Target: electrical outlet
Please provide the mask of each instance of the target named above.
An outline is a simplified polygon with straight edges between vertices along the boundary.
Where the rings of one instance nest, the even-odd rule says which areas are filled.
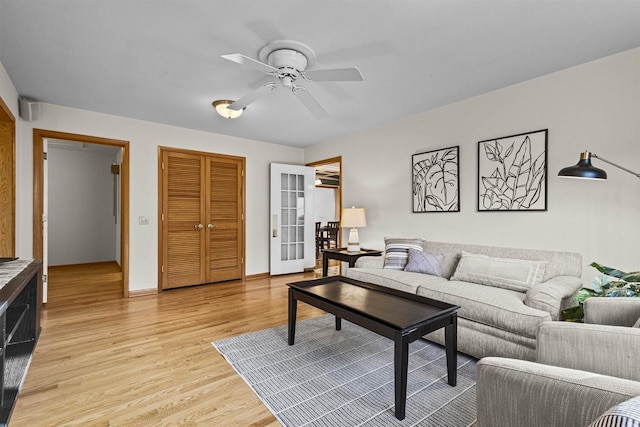
[[[139,225],[148,225],[149,223],[149,217],[145,216],[140,216],[139,215],[138,220]]]

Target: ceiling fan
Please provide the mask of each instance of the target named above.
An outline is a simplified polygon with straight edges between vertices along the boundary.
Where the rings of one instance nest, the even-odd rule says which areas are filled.
[[[279,88],[290,90],[317,119],[324,119],[330,116],[306,88],[297,84],[298,80],[317,81],[362,81],[363,77],[356,67],[348,68],[307,70],[307,67],[313,64],[316,57],[314,52],[307,46],[301,43],[289,40],[277,40],[266,45],[259,52],[259,61],[239,53],[222,55],[224,59],[262,71],[268,75],[276,77],[276,81],[267,83],[256,90],[244,96],[226,107],[236,111],[241,110],[261,97]]]

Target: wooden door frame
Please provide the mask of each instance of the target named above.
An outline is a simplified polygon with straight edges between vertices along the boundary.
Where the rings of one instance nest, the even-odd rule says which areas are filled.
[[[158,293],[163,292],[162,282],[164,273],[162,270],[164,258],[163,247],[164,243],[163,238],[163,222],[162,218],[163,210],[164,185],[163,180],[163,169],[162,165],[163,159],[163,154],[166,152],[180,153],[205,156],[210,156],[230,159],[241,160],[242,164],[241,196],[242,206],[242,222],[241,258],[242,266],[241,279],[244,283],[246,279],[246,223],[247,219],[246,210],[246,158],[241,156],[228,155],[211,152],[193,150],[164,146],[158,146],[158,245],[158,284],[157,282]]]
[[[11,129],[10,137],[11,139],[11,153],[12,151],[10,162],[12,170],[11,173],[11,210],[10,215],[11,237],[11,252],[7,254],[2,254],[2,256],[13,257],[15,256],[16,246],[16,214],[15,216],[16,208],[16,126],[15,124],[16,120],[8,107],[0,96],[0,121],[5,121],[10,123]]]
[[[121,216],[121,265],[123,281],[123,297],[129,297],[129,181],[130,177],[129,154],[129,141],[54,131],[33,128],[33,254],[34,258],[42,260],[43,254],[43,226],[42,222],[43,208],[43,185],[44,181],[43,170],[43,139],[56,139],[84,143],[113,146],[122,148],[121,172],[121,192],[120,196]]]
[[[339,165],[339,172],[340,178],[339,185],[336,190],[336,197],[335,204],[336,208],[335,217],[339,222],[341,218],[342,204],[342,187],[343,183],[342,170],[342,156],[338,156],[331,158],[317,161],[305,164],[306,166],[313,167],[329,164],[338,163]],[[338,232],[338,241],[337,246],[341,248],[342,236],[342,232]]]

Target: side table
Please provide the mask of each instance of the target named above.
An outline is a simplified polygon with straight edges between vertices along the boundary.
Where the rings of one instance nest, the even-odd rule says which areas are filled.
[[[370,249],[364,249],[364,248],[357,252],[350,252],[345,248],[339,248],[335,249],[322,249],[323,257],[323,263],[322,274],[325,278],[328,274],[328,260],[333,259],[345,262],[348,262],[350,268],[354,266],[358,258],[365,256],[380,256],[383,251]]]

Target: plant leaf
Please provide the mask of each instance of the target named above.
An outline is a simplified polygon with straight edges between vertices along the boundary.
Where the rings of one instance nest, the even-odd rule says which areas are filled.
[[[432,195],[428,195],[425,199],[426,203],[427,203],[432,206],[438,211],[443,211],[444,209],[442,205],[440,200],[436,197]]]
[[[482,177],[482,181],[484,188],[488,191],[498,188],[498,184],[499,178],[487,177]]]
[[[612,268],[601,265],[595,262],[593,262],[589,265],[602,273],[612,277],[621,278],[627,274],[627,273],[621,271],[617,269]]]
[[[604,292],[602,296],[607,297],[633,297],[637,294],[630,289],[623,287],[615,287],[617,288],[612,288]]]
[[[485,153],[485,154],[488,160],[493,161],[499,161],[499,158],[495,150],[491,145],[487,144],[484,145]]]
[[[504,157],[506,158],[509,157],[513,149],[514,145],[514,143],[512,143],[507,150]]]
[[[569,308],[562,311],[562,316],[563,320],[568,321],[581,322],[584,317],[583,307],[580,305],[573,307]]]
[[[580,304],[581,304],[587,299],[591,297],[593,297],[597,295],[595,291],[591,289],[587,288],[582,288],[574,295],[573,299],[579,303]]]
[[[446,162],[455,162],[456,158],[456,150],[454,149],[449,149],[451,150],[447,150],[442,157],[442,160]]]
[[[522,207],[528,209],[538,201],[542,192],[542,186],[545,176],[545,153],[543,152],[536,158],[529,174],[526,186],[527,195],[522,203]]]
[[[531,139],[527,136],[520,146],[508,171],[507,182],[508,190],[503,193],[510,197],[512,206],[517,200],[522,200],[527,194],[527,184],[531,170]]]
[[[514,157],[506,177],[507,183],[507,187],[503,193],[511,199],[510,206],[511,208],[517,200],[520,200],[527,195],[527,182],[529,178],[529,174],[531,169],[531,141],[528,136],[527,136],[518,149]]]
[[[626,274],[621,277],[621,279],[626,281],[629,282],[640,282],[640,271],[634,271],[636,272],[631,272]]]

